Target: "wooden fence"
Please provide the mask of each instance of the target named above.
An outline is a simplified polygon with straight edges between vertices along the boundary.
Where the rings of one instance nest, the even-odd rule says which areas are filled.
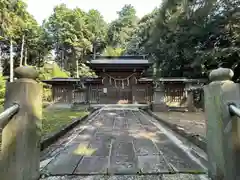
[[[80,89],[74,89],[71,87],[64,87],[58,86],[60,87],[54,87],[53,90],[53,101],[57,103],[66,103],[70,104],[75,103],[82,103],[87,101],[86,96],[86,90]]]
[[[72,102],[75,103],[86,103],[87,99],[86,95],[86,91],[81,90],[79,91],[80,90],[77,90],[73,91],[73,98]]]

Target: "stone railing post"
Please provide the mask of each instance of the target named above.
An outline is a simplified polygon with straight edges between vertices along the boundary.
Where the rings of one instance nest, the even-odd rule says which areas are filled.
[[[187,95],[186,99],[188,100],[186,100],[188,111],[191,112],[195,112],[196,110],[194,104],[194,99],[193,90],[189,89],[190,90],[185,90],[187,91]]]
[[[229,69],[220,68],[211,72],[209,77],[211,82],[210,84],[204,87],[204,94],[205,110],[207,129],[207,151],[209,163],[209,176],[214,180],[237,180],[236,174],[240,167],[240,163],[238,159],[240,147],[240,120],[236,117],[231,115],[229,111],[229,103],[235,103],[239,106],[240,98],[240,90],[239,85],[230,80],[233,76],[233,71]]]
[[[37,71],[32,67],[18,67],[15,71],[16,75],[18,79],[15,81],[8,84],[6,92],[5,101],[5,109],[9,107],[14,103],[18,103],[20,106],[18,113],[13,117],[3,130],[2,135],[2,149],[0,163],[1,163],[0,172],[0,180],[36,180],[39,178],[40,154],[41,121],[42,111],[42,87],[39,83],[35,81],[38,75]]]
[[[157,112],[162,111],[167,111],[168,109],[166,103],[164,102],[164,98],[165,88],[163,84],[158,84],[157,87],[156,86],[153,90],[153,102],[152,100],[153,111]]]

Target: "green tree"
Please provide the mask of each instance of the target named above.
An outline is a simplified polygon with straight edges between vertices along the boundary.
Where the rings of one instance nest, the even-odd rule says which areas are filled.
[[[121,56],[123,54],[124,50],[121,48],[114,48],[110,46],[107,46],[104,51],[103,54],[103,56]]]
[[[30,65],[35,65],[40,64],[40,60],[42,60],[45,55],[49,52],[51,48],[46,43],[41,46],[42,43],[47,41],[46,37],[42,38],[43,30],[38,24],[34,18],[27,11],[27,4],[20,0],[16,1],[11,1],[1,0],[0,3],[1,7],[0,12],[0,20],[1,24],[0,28],[1,36],[0,42],[1,44],[0,49],[1,47],[1,59],[5,62],[0,64],[4,64],[4,71],[7,75],[10,73],[12,79],[13,71],[13,67],[23,64],[23,60],[25,61],[24,63],[25,65],[27,60]],[[9,71],[9,66],[11,67]]]
[[[87,55],[92,53],[93,48],[93,44],[96,39],[100,39],[101,42],[105,40],[106,32],[106,24],[103,19],[100,13],[95,10],[91,10],[87,13],[78,8],[72,10],[67,8],[65,4],[60,5],[56,6],[53,13],[48,20],[44,22],[44,27],[49,34],[52,41],[53,47],[56,53],[58,62],[63,65],[64,69],[70,71],[72,75],[76,74],[76,76],[79,76],[78,67],[81,63],[84,63]]]
[[[117,12],[118,14],[118,19],[117,19],[110,24],[109,27],[107,34],[108,40],[107,38],[108,45],[113,47],[116,48],[116,47],[125,49],[130,37],[132,36],[133,31],[137,24],[138,19],[136,15],[136,11],[132,5],[126,5],[120,10],[122,11]]]
[[[148,14],[141,18],[133,32],[133,34],[127,44],[126,50],[125,50],[124,54],[129,55],[146,55],[147,53],[146,49],[145,48],[147,44],[149,39],[151,36],[151,32],[152,28],[155,24],[155,19],[159,14],[159,9],[155,9],[149,14]]]
[[[148,17],[150,18],[144,23],[139,23],[137,28],[135,30],[132,39],[129,43],[125,52],[127,54],[148,54],[150,59],[154,61],[160,76],[175,76],[196,78],[205,76],[210,70],[219,66],[233,68],[237,74],[239,59],[239,22],[240,18],[239,9],[240,2],[236,0],[235,1],[215,0],[183,0],[179,1],[175,0],[165,0],[156,13],[152,12]],[[144,22],[145,17],[139,22]],[[239,73],[235,78],[239,77]]]
[[[86,15],[86,22],[88,30],[93,34],[93,36],[91,40],[92,42],[96,40],[97,40],[102,43],[105,44],[107,29],[107,24],[104,20],[103,16],[101,15],[99,11],[92,9],[93,10],[89,10],[89,11]]]
[[[9,50],[10,62],[9,60],[10,68],[10,81],[13,81],[13,68],[14,64],[13,60],[13,48],[14,38],[16,38],[21,27],[23,23],[22,19],[15,13],[18,13],[20,8],[21,8],[21,4],[24,4],[20,1],[18,2],[13,1],[7,2],[9,1],[2,0],[0,4],[2,8],[0,14],[1,14],[1,18],[0,22],[1,24],[1,35],[2,39],[7,40],[9,43]]]

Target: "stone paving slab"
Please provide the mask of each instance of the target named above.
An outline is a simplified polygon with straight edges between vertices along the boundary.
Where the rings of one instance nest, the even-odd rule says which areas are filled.
[[[110,135],[96,134],[91,141],[89,147],[90,149],[94,149],[94,152],[90,155],[93,156],[102,156],[104,157],[109,155],[111,140],[112,142],[112,136]]]
[[[206,125],[205,121],[204,112],[193,112],[195,113],[189,112],[175,112],[169,111],[171,112],[154,112],[154,114],[156,114],[160,118],[172,124],[178,125],[179,126],[183,128],[187,131],[194,134],[199,135],[205,138],[206,136]]]
[[[171,143],[157,143],[158,149],[162,152],[165,159],[166,159],[167,163],[171,165],[175,172],[186,172],[197,171],[201,171],[202,167],[200,166],[195,162],[189,158],[187,154],[176,146],[175,144]]]
[[[121,156],[112,156],[110,160],[109,172],[110,174],[117,173],[135,173],[135,175],[138,171],[137,166],[137,157],[133,154],[129,155]]]
[[[67,174],[69,175],[73,173],[80,160],[83,157],[81,156],[65,153],[61,153],[58,157],[59,158],[54,159],[48,166],[47,172],[50,172],[52,174],[56,174],[58,175],[63,174]]]
[[[164,159],[163,156],[159,155],[155,155],[153,156],[138,156],[138,164],[139,170],[140,168],[143,173],[156,172],[163,172],[163,173],[171,171],[171,167],[166,164]]]
[[[94,116],[90,116],[86,124],[79,126],[72,130],[72,134],[68,134],[61,141],[56,143],[49,147],[51,153],[42,154],[42,174],[46,173],[52,175],[77,175],[89,174],[89,179],[95,179],[97,176],[90,176],[91,173],[129,173],[131,174],[139,172],[151,173],[158,172],[168,173],[177,172],[197,172],[202,173],[206,172],[205,168],[195,159],[182,149],[182,143],[174,142],[167,132],[160,124],[156,125],[157,121],[143,114],[141,111],[128,109],[126,110],[122,109],[106,110],[102,109]],[[141,179],[140,176],[118,176],[106,177],[103,178],[112,179],[123,179],[127,177],[131,179]],[[154,176],[154,179],[169,180],[175,176],[162,175],[160,176]],[[194,175],[185,178],[196,180]],[[53,148],[61,147],[59,150]],[[85,177],[75,177],[80,179]],[[180,174],[178,178],[182,178]]]
[[[108,165],[108,159],[107,157],[91,156],[89,157],[84,157],[80,163],[78,165],[75,171],[75,174],[90,173],[90,174],[93,173],[102,172],[106,172]]]
[[[147,110],[148,114],[149,114],[156,119],[165,126],[166,126],[180,135],[206,152],[207,152],[206,128],[206,126],[203,113],[201,112],[195,113],[191,113],[187,112],[187,113],[174,112],[170,112],[166,113],[167,112],[156,113],[156,114],[149,110]]]
[[[134,142],[134,146],[136,155],[141,156],[150,156],[159,154],[159,152],[157,148],[155,146],[153,142],[147,139],[139,139],[135,138],[133,142]]]
[[[134,150],[133,143],[127,139],[126,140],[125,142],[123,139],[118,140],[118,139],[113,142],[112,147],[111,156],[134,156],[135,154]]]
[[[149,176],[89,176],[85,177],[73,176],[58,176],[54,177],[42,178],[42,180],[207,180],[209,179],[205,176],[207,175],[197,175],[181,174],[178,174],[174,175],[169,175],[153,176],[147,175]]]

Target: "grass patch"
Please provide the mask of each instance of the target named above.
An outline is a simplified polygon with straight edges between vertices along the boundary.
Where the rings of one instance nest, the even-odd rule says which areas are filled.
[[[80,118],[89,113],[85,111],[73,111],[70,109],[43,109],[42,129],[42,136],[44,136],[50,133],[54,132],[58,130],[65,125],[71,123],[73,118]],[[0,114],[4,110],[3,106],[0,106]],[[1,137],[1,131],[0,133],[0,139]]]
[[[72,121],[72,119],[82,117],[87,114],[88,114],[88,112],[80,111],[73,111],[70,109],[45,109],[43,110],[42,129],[42,136],[49,134],[58,130],[65,125],[71,123]]]
[[[73,111],[70,109],[49,109],[43,109],[42,129],[42,136],[52,133],[59,130],[65,125],[66,125],[72,122],[72,119],[76,118],[80,118],[89,113],[85,111]],[[0,148],[1,146],[1,131],[0,129]],[[0,114],[3,110],[3,108],[1,105],[0,108]],[[1,152],[1,147],[0,150]]]

